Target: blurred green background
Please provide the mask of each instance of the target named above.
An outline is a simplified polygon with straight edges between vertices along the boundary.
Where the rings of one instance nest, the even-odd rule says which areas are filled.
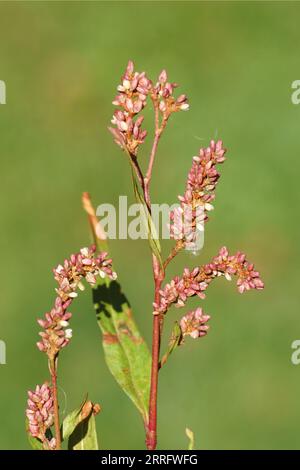
[[[182,267],[209,261],[225,243],[232,252],[243,249],[260,270],[266,285],[265,291],[239,295],[234,285],[222,279],[211,286],[203,306],[212,316],[210,334],[202,341],[187,341],[186,346],[175,353],[160,377],[159,404],[159,449],[186,448],[185,426],[193,428],[199,449],[300,448],[300,367],[291,364],[291,341],[300,338],[299,307],[299,263],[298,232],[300,107],[291,103],[291,83],[300,77],[298,52],[300,4],[280,2],[109,2],[1,2],[0,7],[0,77],[7,85],[7,105],[0,106],[1,204],[1,235],[2,256],[0,309],[1,319],[0,338],[7,344],[7,365],[0,365],[0,449],[28,449],[24,426],[25,392],[48,377],[45,359],[36,349],[38,329],[35,319],[50,308],[55,295],[51,268],[89,242],[86,220],[80,201],[82,191],[90,191],[96,204],[106,202],[117,204],[119,195],[128,194],[133,202],[128,162],[106,130],[113,111],[111,102],[129,57],[134,60],[138,70],[145,70],[154,80],[162,68],[167,68],[171,81],[177,81],[190,100],[191,111],[173,116],[161,144],[154,174],[153,201],[172,203],[183,189],[192,156],[213,137],[222,138],[228,152],[217,193],[215,210],[206,229],[205,247],[197,258],[184,254],[171,266],[170,276],[181,272]],[[107,449],[144,449],[144,435],[139,416],[131,403],[118,387],[105,366],[99,335],[88,289],[72,306],[74,339],[61,355],[60,376],[62,407],[69,411],[79,404],[86,390],[104,408],[97,421],[101,446]],[[141,331],[150,344],[152,289],[149,249],[146,242],[122,240],[111,242],[111,252],[122,284],[131,302]],[[182,311],[174,310],[169,315],[166,330]]]

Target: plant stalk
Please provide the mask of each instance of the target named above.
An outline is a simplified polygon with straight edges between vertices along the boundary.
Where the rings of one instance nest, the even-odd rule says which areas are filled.
[[[146,441],[147,449],[151,450],[155,450],[157,442],[157,406],[158,384],[159,360],[160,351],[161,333],[161,322],[160,315],[153,315],[152,354],[151,383],[150,389],[149,412],[149,420],[147,432]],[[159,302],[159,291],[162,283],[162,279],[159,275],[155,280],[155,302]]]
[[[151,378],[150,388],[149,409],[149,419],[146,436],[146,444],[148,450],[155,450],[157,442],[157,407],[158,385],[158,380],[160,348],[163,319],[160,315],[153,315],[153,321],[152,344],[152,355]],[[151,207],[150,186],[155,158],[161,135],[163,132],[167,123],[167,118],[164,118],[160,125],[159,112],[159,104],[158,100],[153,100],[155,115],[155,133],[147,170],[143,183],[144,183],[143,189],[145,201],[151,214]],[[164,269],[161,269],[158,259],[153,255],[152,257],[153,273],[155,288],[155,292],[154,299],[155,303],[159,304],[160,298],[159,292],[164,278]]]
[[[60,430],[59,409],[58,397],[57,384],[57,358],[55,359],[50,359],[49,362],[49,367],[51,375],[52,388],[54,407],[54,426],[55,430],[56,446],[56,450],[61,450],[61,434]]]

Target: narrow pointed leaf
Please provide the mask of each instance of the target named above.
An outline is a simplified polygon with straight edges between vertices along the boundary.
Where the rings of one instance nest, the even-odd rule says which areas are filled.
[[[155,226],[147,205],[143,196],[140,191],[136,180],[133,174],[132,176],[134,189],[134,193],[137,201],[140,205],[142,210],[142,215],[144,223],[146,229],[148,234],[148,238],[151,250],[158,260],[162,269],[163,269],[163,263],[161,255],[161,248],[159,240]]]

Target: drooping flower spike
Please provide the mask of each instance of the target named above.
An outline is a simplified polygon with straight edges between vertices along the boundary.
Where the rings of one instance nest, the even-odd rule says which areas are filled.
[[[72,329],[68,328],[70,319],[73,315],[67,311],[73,299],[78,295],[77,290],[83,290],[84,286],[81,281],[84,277],[92,287],[96,282],[98,276],[103,277],[107,276],[112,279],[116,279],[116,274],[112,269],[112,260],[107,257],[107,252],[102,252],[97,255],[95,253],[96,249],[94,245],[90,247],[81,249],[79,253],[73,255],[64,261],[63,265],[58,265],[53,271],[55,280],[59,283],[56,291],[58,296],[55,300],[54,306],[50,312],[46,313],[44,319],[39,319],[38,322],[43,329],[39,334],[42,340],[37,343],[38,350],[46,353],[50,359],[54,359],[60,350],[69,344],[72,335]]]
[[[154,314],[165,314],[173,303],[176,307],[181,307],[185,306],[187,299],[197,295],[200,299],[205,299],[205,292],[208,286],[215,277],[225,276],[227,280],[231,280],[232,275],[237,276],[237,283],[238,291],[242,294],[245,290],[256,289],[263,289],[264,284],[260,277],[259,272],[254,270],[254,265],[249,263],[246,259],[246,255],[238,251],[234,256],[229,256],[227,248],[223,246],[220,250],[218,255],[209,263],[200,267],[196,267],[191,272],[187,267],[184,271],[181,277],[177,276],[172,279],[170,283],[166,284],[164,288],[160,290],[160,300],[159,304],[154,303]]]
[[[63,265],[58,265],[53,271],[55,280],[58,282],[59,286],[56,290],[59,297],[64,301],[77,297],[77,289],[83,290],[84,287],[81,282],[84,277],[90,285],[95,285],[97,276],[103,277],[107,276],[112,279],[116,279],[116,274],[112,269],[112,260],[107,257],[107,252],[102,252],[95,256],[96,246],[92,245],[91,247],[81,249],[79,253],[71,255],[71,258],[65,260]]]

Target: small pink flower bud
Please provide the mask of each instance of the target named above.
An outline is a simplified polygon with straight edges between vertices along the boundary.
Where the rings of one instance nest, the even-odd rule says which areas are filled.
[[[160,74],[158,79],[160,83],[165,83],[167,80],[167,74],[166,70],[162,70]]]

